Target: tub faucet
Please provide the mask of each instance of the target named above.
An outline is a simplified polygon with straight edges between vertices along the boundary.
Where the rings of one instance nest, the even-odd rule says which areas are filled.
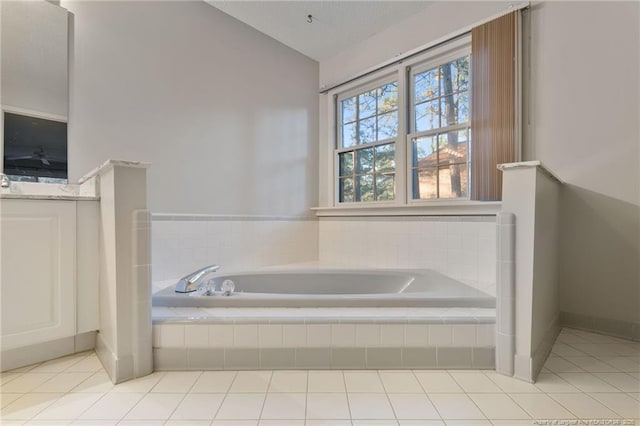
[[[219,269],[219,265],[210,265],[188,275],[180,279],[176,285],[175,292],[182,293],[187,293],[192,292],[197,290],[202,280],[208,275],[215,272]]]

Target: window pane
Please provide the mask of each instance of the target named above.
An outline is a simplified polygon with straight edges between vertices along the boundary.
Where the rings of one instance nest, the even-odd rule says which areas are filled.
[[[359,143],[362,144],[372,142],[376,141],[375,140],[376,117],[374,117],[367,119],[359,121]]]
[[[368,175],[358,176],[357,178],[356,197],[356,201],[374,201],[373,182],[373,175]]]
[[[361,149],[356,152],[357,158],[357,169],[356,173],[359,174],[369,173],[373,171],[374,155],[374,148],[368,148],[366,149]]]
[[[413,140],[412,149],[412,166],[421,168],[433,166],[436,166],[438,161],[437,154],[437,136],[430,136],[428,137],[422,137]]]
[[[459,131],[455,131],[442,134],[439,135],[439,149],[438,160],[440,164],[455,163],[466,163],[468,160],[468,142],[466,129]]]
[[[393,112],[388,113],[378,116],[378,131],[377,140],[382,140],[397,137],[398,121],[398,115],[397,110]]]
[[[467,56],[448,63],[441,66],[442,84],[442,90],[443,94],[449,94],[460,91],[468,90],[469,84],[469,57]]]
[[[390,200],[394,200],[394,174],[376,174],[376,199],[379,201]]]
[[[375,172],[387,171],[391,171],[395,170],[395,148],[394,144],[386,144],[375,147]]]
[[[467,168],[467,164],[458,164],[445,167],[439,168],[439,198],[454,198],[467,197],[468,191]]]
[[[339,197],[340,202],[351,202],[355,201],[354,180],[353,178],[340,178],[339,181],[339,191],[340,199]]]
[[[351,97],[341,101],[342,111],[342,123],[352,122],[356,120],[356,97]]]
[[[377,89],[358,95],[359,113],[359,117],[360,119],[372,116],[376,114],[376,95]]]
[[[442,97],[442,118],[441,122],[443,127],[466,122],[469,121],[469,105],[468,92]]]
[[[439,116],[440,112],[439,105],[439,100],[435,100],[420,104],[415,106],[415,131],[422,131],[429,130],[440,127],[439,122]]]
[[[439,86],[438,69],[436,68],[414,76],[414,103],[419,103],[429,99],[433,99],[439,96]]]
[[[342,147],[345,148],[355,146],[357,142],[356,137],[356,123],[352,123],[350,124],[346,124],[342,126]]]
[[[378,110],[378,114],[382,114],[391,111],[396,110],[398,106],[397,104],[398,96],[397,83],[395,82],[383,86],[379,89]]]
[[[353,168],[354,164],[353,159],[354,152],[347,152],[345,153],[339,154],[339,175],[344,176],[353,175]]]
[[[413,199],[430,199],[437,198],[437,179],[438,169],[434,167],[426,169],[414,171],[414,185],[413,184],[414,192]],[[418,182],[415,182],[416,178]]]

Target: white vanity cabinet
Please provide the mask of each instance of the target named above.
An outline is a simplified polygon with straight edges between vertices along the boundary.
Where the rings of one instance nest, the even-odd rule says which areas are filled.
[[[98,210],[96,201],[59,200],[55,199],[10,199],[2,198],[0,203],[0,346],[3,354],[13,358],[22,353],[33,359],[46,358],[47,353],[59,355],[64,352],[73,352],[76,344],[74,339],[76,335],[98,329],[98,269],[97,265],[98,239]],[[34,351],[44,352],[39,357]]]

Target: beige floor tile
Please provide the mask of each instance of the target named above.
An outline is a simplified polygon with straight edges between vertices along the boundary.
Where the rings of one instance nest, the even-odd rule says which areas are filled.
[[[473,401],[465,394],[428,394],[429,397],[442,418],[446,421],[449,420],[463,420],[486,419],[486,418]]]
[[[352,425],[355,426],[398,426],[398,421],[389,419],[390,420],[359,420],[357,419],[352,421]]]
[[[96,372],[104,369],[97,356],[93,353],[85,357],[78,362],[73,364],[64,371],[68,372]]]
[[[439,372],[436,371],[432,372],[414,372],[414,373],[426,393],[460,393],[464,392],[450,374],[446,372]]]
[[[211,426],[257,426],[258,424],[258,420],[214,420],[211,424]]]
[[[260,420],[259,421],[258,426],[305,426],[305,421],[303,420],[278,420],[262,419]]]
[[[30,392],[47,381],[53,378],[56,374],[54,373],[26,373],[2,386],[2,393],[25,393]]]
[[[113,392],[149,392],[160,380],[165,374],[164,372],[155,372],[149,375],[124,382],[114,386],[111,390]]]
[[[587,419],[610,418],[620,418],[617,414],[586,394],[582,393],[557,393],[548,395],[579,418]]]
[[[286,392],[288,393],[307,392],[307,371],[274,371],[271,380],[269,388],[269,392]]]
[[[19,398],[25,394],[19,393],[3,393],[1,394],[0,395],[0,409],[3,408]]]
[[[589,395],[622,417],[631,419],[640,418],[640,403],[636,400],[625,394],[621,393],[613,394],[615,393],[590,393]]]
[[[568,344],[560,343],[555,343],[552,348],[552,353],[562,357],[577,356],[585,356],[585,353],[576,349]]]
[[[571,419],[576,417],[571,413],[554,400],[547,395],[542,393],[529,394],[519,393],[509,394],[512,399],[530,415],[534,419]]]
[[[535,386],[545,393],[559,393],[580,392],[580,390],[570,384],[559,376],[555,374],[542,374],[541,372],[538,376]]]
[[[150,392],[155,393],[187,393],[202,373],[200,372],[186,372],[182,371],[176,372],[172,371],[170,372],[165,372],[157,383],[151,388]]]
[[[346,393],[307,393],[307,404],[306,419],[349,419],[351,417]]]
[[[379,374],[387,393],[423,393],[424,391],[421,386],[416,377],[412,372],[387,372],[381,371]]]
[[[146,395],[143,393],[107,393],[80,416],[80,419],[87,420],[120,420]]]
[[[91,355],[92,355],[92,352],[84,352],[75,354],[51,360],[43,363],[32,369],[31,372],[46,373],[57,373],[62,372]]]
[[[581,357],[567,357],[566,360],[580,367],[585,371],[590,372],[617,372],[618,370],[614,367],[602,361],[597,358],[589,356],[585,356]]]
[[[63,394],[47,393],[31,393],[23,395],[2,409],[1,416],[2,420],[27,420],[35,416],[62,397]]]
[[[623,372],[640,372],[640,358],[636,357],[605,356],[599,357],[599,359]]]
[[[171,420],[179,421],[194,420],[208,420],[210,421],[214,418],[224,399],[225,395],[220,393],[215,394],[213,393],[208,394],[206,393],[190,393],[184,397],[170,417]]]
[[[395,416],[386,394],[382,393],[348,393],[349,408],[350,408],[352,419],[378,419],[382,420],[387,419],[395,419]]]
[[[485,392],[490,393],[498,393],[503,391],[498,386],[483,373],[479,372],[472,372],[468,373],[451,373],[451,375],[466,393],[481,393]]]
[[[225,398],[216,416],[216,420],[240,420],[259,419],[265,398],[266,394],[262,393],[229,393]]]
[[[108,392],[113,390],[114,386],[109,377],[107,373],[103,371],[98,371],[71,390],[72,393],[82,392],[95,393],[101,393]]]
[[[347,392],[358,392],[375,393],[377,392],[384,393],[385,391],[377,371],[344,371],[344,378]]]
[[[426,395],[423,393],[407,394],[395,393],[393,394],[389,394],[388,396],[397,419],[422,419],[439,420],[440,417],[437,411]]]
[[[235,378],[237,372],[233,371],[205,371],[196,381],[190,391],[190,393],[226,393],[229,389]]]
[[[593,373],[595,376],[622,391],[627,392],[640,392],[640,380],[626,373]]]
[[[306,393],[269,393],[266,398],[260,419],[289,419],[293,420],[298,419],[305,419],[306,409]]]
[[[228,392],[237,393],[241,392],[260,393],[267,392],[272,373],[271,371],[239,371],[237,374]]]
[[[70,393],[63,396],[38,414],[34,419],[41,420],[73,420],[77,418],[104,395],[100,393]]]
[[[619,392],[620,390],[614,387],[590,373],[557,373],[560,377],[583,392]]]
[[[327,419],[321,420],[323,419],[313,420],[307,419],[306,421],[306,425],[304,426],[352,426],[351,420],[331,420]]]
[[[527,419],[531,417],[516,403],[506,394],[477,393],[468,395],[485,415],[489,419]]]
[[[555,373],[568,372],[584,372],[584,369],[570,362],[563,358],[554,356],[550,356],[545,363],[544,367],[551,371]]]
[[[70,391],[86,380],[88,378],[94,374],[90,372],[72,372],[68,373],[64,372],[59,374],[35,388],[32,392],[58,392],[65,393]]]
[[[491,380],[498,385],[498,386],[503,392],[512,393],[534,393],[541,392],[539,388],[534,385],[512,377],[508,377],[501,374],[499,374],[494,371],[488,371],[483,373]]]
[[[342,371],[308,371],[308,392],[312,393],[323,392],[346,392],[344,379]]]

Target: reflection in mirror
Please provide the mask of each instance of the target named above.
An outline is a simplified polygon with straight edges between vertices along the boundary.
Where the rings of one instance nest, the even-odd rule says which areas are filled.
[[[0,5],[1,51],[1,102],[2,112],[0,120],[2,125],[3,171],[12,180],[59,183],[67,182],[68,65],[68,37],[69,15],[67,10],[43,0],[29,1],[9,1],[1,0]]]

